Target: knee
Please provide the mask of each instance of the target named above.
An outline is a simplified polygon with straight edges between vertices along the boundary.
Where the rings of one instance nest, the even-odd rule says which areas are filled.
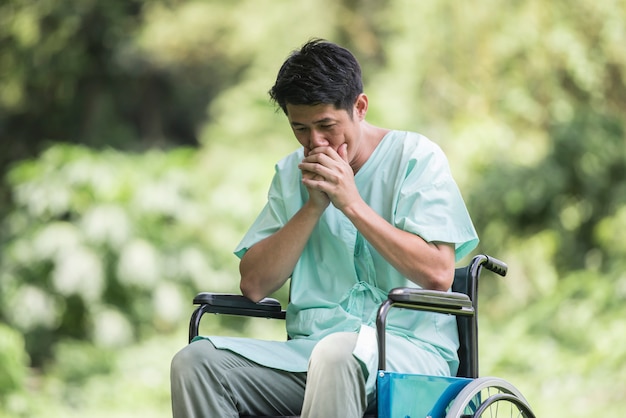
[[[310,360],[310,365],[316,366],[322,364],[326,367],[333,368],[347,365],[356,361],[353,355],[354,348],[356,343],[357,334],[353,333],[342,332],[331,334],[325,337],[317,343],[312,352]]]
[[[172,377],[187,377],[196,373],[200,365],[206,361],[207,353],[210,349],[207,345],[212,346],[210,342],[203,340],[199,340],[188,345],[183,348],[172,358],[170,371]]]

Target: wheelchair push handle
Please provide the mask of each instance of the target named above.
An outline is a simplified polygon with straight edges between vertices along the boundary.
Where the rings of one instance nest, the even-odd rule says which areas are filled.
[[[500,260],[496,258],[489,256],[484,255],[484,259],[481,263],[485,268],[503,277],[507,275],[508,268],[507,264]]]

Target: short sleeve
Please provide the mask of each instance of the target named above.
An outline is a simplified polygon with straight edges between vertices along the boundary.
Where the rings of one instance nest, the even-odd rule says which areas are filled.
[[[301,176],[297,166],[302,157],[301,149],[282,159],[275,167],[275,172],[269,189],[267,202],[256,219],[233,252],[240,259],[250,247],[279,230],[295,213],[301,207],[303,203],[299,185]]]
[[[455,257],[457,261],[461,259],[475,248],[479,241],[474,227],[459,189],[451,174],[446,157],[437,145],[427,140],[425,144],[422,140],[420,147],[427,145],[431,148],[428,153],[421,152],[409,162],[397,199],[394,220],[395,226],[418,235],[428,242],[445,242],[455,244]]]

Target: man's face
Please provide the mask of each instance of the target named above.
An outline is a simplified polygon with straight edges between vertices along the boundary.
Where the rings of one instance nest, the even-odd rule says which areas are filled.
[[[362,119],[356,105],[352,110],[352,118],[345,109],[338,109],[331,105],[324,104],[314,105],[297,105],[287,104],[287,116],[295,136],[304,149],[304,156],[308,155],[310,151],[318,147],[330,147],[336,151],[344,142],[348,147],[348,157],[354,154],[350,152],[356,148],[361,134],[360,123]]]

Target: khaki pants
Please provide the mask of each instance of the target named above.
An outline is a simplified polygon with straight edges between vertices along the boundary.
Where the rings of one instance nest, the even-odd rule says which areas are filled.
[[[208,340],[199,340],[182,349],[173,359],[171,369],[171,389],[173,418],[236,418],[240,415],[287,416],[300,415],[304,418],[361,418],[367,407],[367,397],[365,391],[365,378],[359,361],[352,355],[358,334],[344,332],[329,335],[318,343],[312,353],[307,373],[292,373],[261,366],[227,350],[217,350]]]

